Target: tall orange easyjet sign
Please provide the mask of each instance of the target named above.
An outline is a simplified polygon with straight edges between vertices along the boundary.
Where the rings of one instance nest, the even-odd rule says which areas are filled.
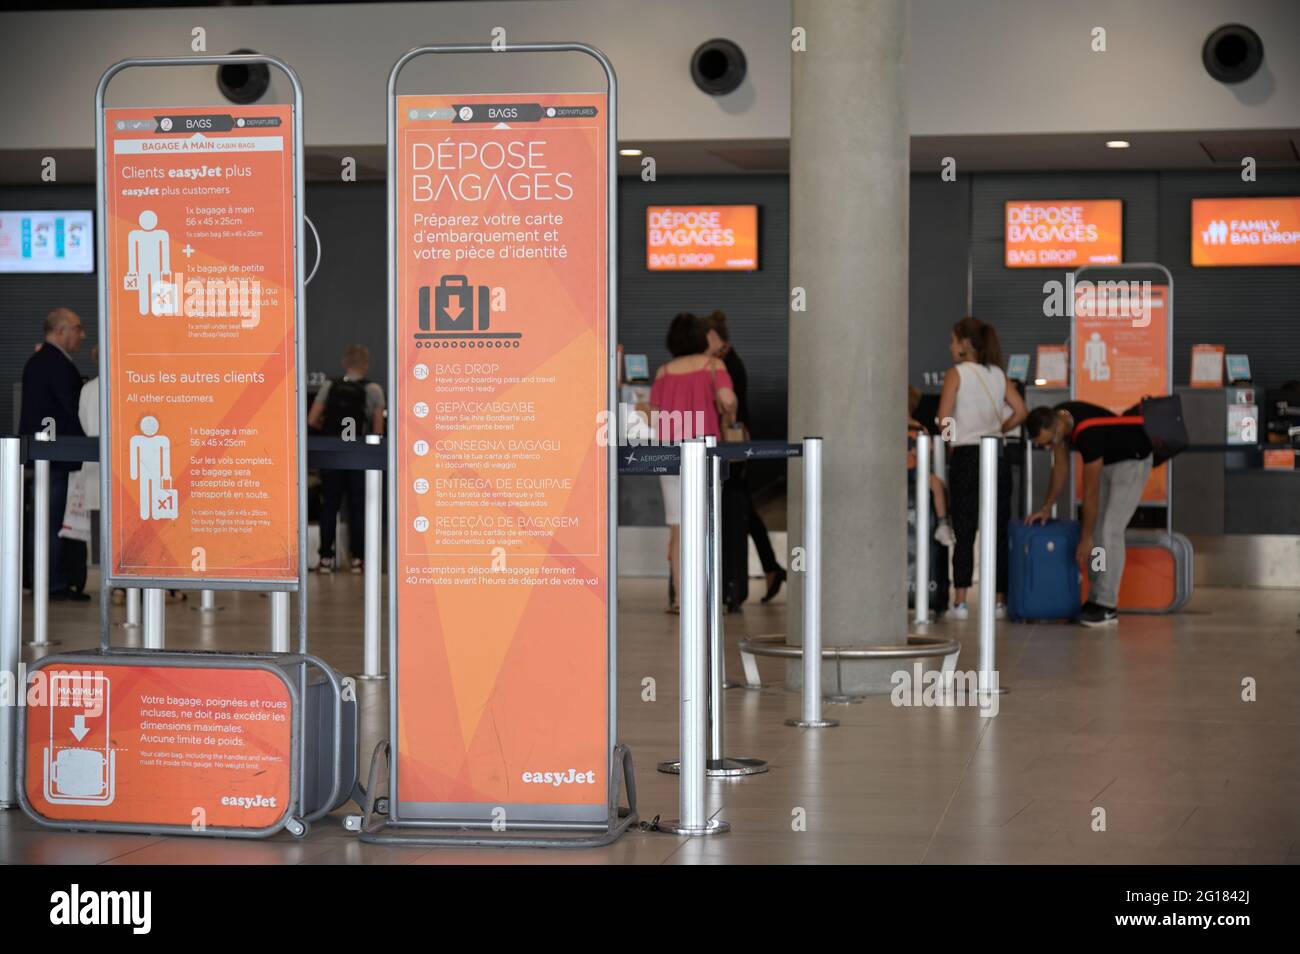
[[[502,808],[512,823],[532,821],[597,822],[607,817],[610,752],[610,454],[599,425],[610,401],[607,95],[603,94],[403,95],[396,98],[394,220],[396,299],[391,426],[395,659],[395,818],[488,821]]]
[[[107,522],[110,573],[116,579],[285,581],[298,579],[298,433],[293,116],[289,105],[190,108],[116,108],[104,110],[105,273],[107,330]]]
[[[1172,394],[1172,373],[1169,361],[1171,322],[1169,311],[1170,287],[1166,284],[1129,278],[1130,272],[1111,270],[1085,270],[1073,288],[1075,293],[1072,346],[1074,399],[1098,405],[1119,414],[1139,403],[1143,398]],[[1141,500],[1149,504],[1162,504],[1168,501],[1168,468],[1163,465],[1152,470]],[[1076,497],[1082,494],[1081,463],[1076,460]]]

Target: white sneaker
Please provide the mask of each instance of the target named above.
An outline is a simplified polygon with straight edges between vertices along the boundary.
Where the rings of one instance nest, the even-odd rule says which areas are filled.
[[[948,522],[941,522],[936,529],[933,536],[935,541],[945,547],[952,547],[955,543],[955,534],[951,526]]]
[[[1007,607],[1005,603],[997,603],[995,607],[995,619],[1005,619],[1007,616]]]
[[[956,604],[949,610],[947,615],[956,620],[965,620],[969,618],[969,612],[966,602]]]

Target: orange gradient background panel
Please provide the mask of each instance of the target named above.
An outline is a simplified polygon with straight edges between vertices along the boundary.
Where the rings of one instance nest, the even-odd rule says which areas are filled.
[[[43,680],[48,690],[34,705],[28,693],[25,783],[28,802],[43,817],[59,820],[190,826],[199,818],[207,827],[266,828],[278,822],[290,806],[290,760],[292,756],[291,696],[279,674],[263,669],[215,669],[163,666],[107,665],[100,658],[83,666],[57,662],[34,672],[28,680]],[[97,701],[78,687],[104,693]]]
[[[1075,307],[1073,353],[1074,395],[1076,400],[1098,405],[1119,414],[1148,396],[1162,396],[1171,393],[1171,371],[1168,364],[1168,329],[1167,286],[1152,284],[1148,305],[1140,312],[1137,300],[1129,301],[1121,291],[1119,299],[1111,301],[1112,290],[1102,288],[1100,281],[1094,298],[1086,297],[1084,286],[1077,289]],[[1167,499],[1167,466],[1153,468],[1142,497],[1143,503],[1164,503]],[[1076,496],[1081,499],[1082,489],[1081,462],[1076,458]]]
[[[652,271],[699,270],[735,270],[750,271],[758,268],[758,209],[752,205],[730,205],[726,206],[650,206],[646,208],[647,268]]]
[[[205,577],[278,581],[297,579],[297,430],[295,346],[292,107],[278,106],[106,109],[106,234],[111,442],[112,575],[197,580]],[[164,233],[169,256],[161,278],[176,282],[177,314],[155,314],[151,299],[142,315],[139,291],[125,287],[130,265],[128,249],[149,211],[157,218],[152,233]],[[156,436],[167,439],[176,517],[169,519],[140,516],[144,480],[130,477],[131,439],[143,433],[146,416],[157,420]],[[258,142],[247,149],[210,152],[139,152],[141,146],[176,145],[190,137],[154,135],[155,117],[230,115],[247,120],[277,117],[280,125],[205,132],[208,142]],[[195,547],[204,547],[206,570],[193,568]],[[147,121],[146,129],[117,128],[128,120]],[[137,289],[144,270],[137,256]]]
[[[396,242],[398,303],[393,412],[396,421],[397,673],[397,796],[400,804],[454,803],[484,819],[495,805],[584,805],[584,817],[604,817],[608,757],[607,448],[598,443],[598,418],[608,401],[606,99],[603,94],[398,97]],[[596,116],[572,115],[498,127],[488,122],[411,121],[409,111],[494,102],[597,108]],[[435,311],[440,290],[458,295],[453,313],[478,312],[458,337],[434,340],[437,321],[420,323],[421,288]],[[495,169],[515,195],[490,188],[493,171],[477,159],[455,159],[464,154],[532,156],[525,169]],[[511,240],[452,239],[416,216],[456,217],[455,231],[509,230]],[[525,773],[592,773],[582,785],[526,783]],[[445,166],[418,169],[441,144]],[[468,404],[479,401],[506,404],[499,413]],[[479,250],[472,259],[440,258],[471,248]],[[476,310],[491,294],[491,313]],[[507,246],[527,252],[498,254]]]
[[[1090,264],[1116,264],[1122,261],[1123,211],[1121,199],[1101,199],[1097,200],[1027,200],[1007,201],[1004,208],[1005,266],[1009,268],[1024,267],[1056,267],[1073,268]]]

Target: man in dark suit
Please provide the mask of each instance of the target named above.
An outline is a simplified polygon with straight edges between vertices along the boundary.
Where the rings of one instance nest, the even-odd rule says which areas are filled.
[[[44,321],[45,341],[25,364],[22,381],[20,433],[31,436],[46,427],[45,419],[53,419],[56,438],[84,435],[78,414],[82,377],[70,356],[80,349],[86,334],[80,317],[70,309],[58,308],[48,314]],[[51,462],[49,485],[49,595],[51,600],[89,601],[89,595],[70,590],[62,560],[62,540],[58,535],[63,523],[68,490],[68,474],[81,466],[74,463]],[[29,523],[27,533],[30,541],[33,528]]]

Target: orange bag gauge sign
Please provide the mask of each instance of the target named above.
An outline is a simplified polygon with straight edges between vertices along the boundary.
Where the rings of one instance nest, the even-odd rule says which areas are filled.
[[[1006,201],[1005,206],[1005,266],[1009,268],[1026,267],[1056,267],[1073,268],[1091,264],[1116,264],[1122,261],[1123,216],[1122,201],[1117,199],[1097,200],[1060,200]]]
[[[113,577],[285,581],[298,579],[294,172],[292,107],[268,106],[105,110],[106,259],[109,400],[111,561]]]
[[[396,807],[403,817],[457,817],[490,821],[493,807],[517,807],[509,816],[604,820],[608,798],[608,473],[610,449],[597,438],[609,398],[606,96],[579,94],[398,96],[396,110],[396,360],[392,371],[396,566]]]
[[[49,820],[215,828],[266,829],[278,824],[291,808],[292,701],[288,685],[279,673],[263,669],[211,668],[106,664],[102,657],[88,657],[84,665],[61,660],[30,673],[26,719],[25,795],[35,813]]]
[[[1193,266],[1300,266],[1300,196],[1260,198],[1209,198],[1192,200],[1191,217],[1191,261]]]
[[[1128,280],[1110,281],[1080,280],[1076,288],[1073,349],[1074,398],[1120,413],[1138,403],[1143,397],[1168,395],[1172,390],[1168,354],[1169,316],[1167,286]],[[1167,499],[1167,467],[1154,468],[1142,496],[1143,503],[1164,503]],[[1082,494],[1081,464],[1076,460],[1076,497]]]
[[[652,271],[695,270],[733,270],[750,271],[758,268],[758,208],[753,205],[730,205],[726,206],[650,206],[646,208],[647,268]]]

